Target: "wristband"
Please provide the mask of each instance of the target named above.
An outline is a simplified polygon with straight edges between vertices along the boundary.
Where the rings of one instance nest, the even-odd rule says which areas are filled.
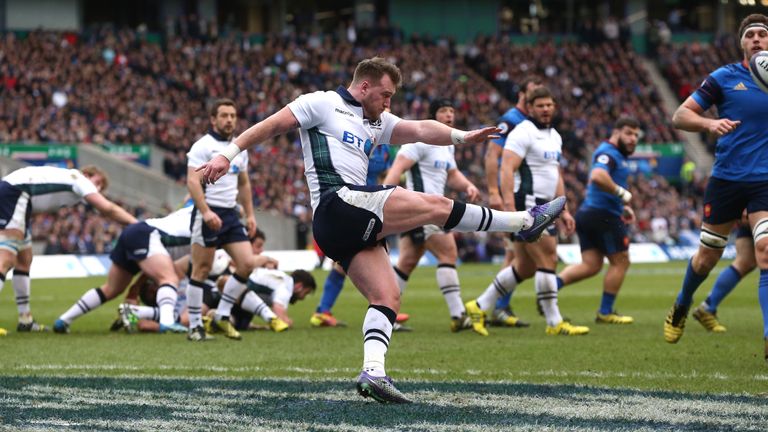
[[[617,186],[616,190],[615,191],[615,195],[619,197],[624,203],[628,203],[630,202],[632,198],[632,193],[620,186]]]
[[[242,150],[241,148],[234,143],[231,143],[227,145],[227,146],[223,151],[219,153],[220,155],[224,156],[227,160],[231,162]]]
[[[467,132],[459,130],[454,128],[455,129],[452,129],[450,134],[451,140],[453,144],[466,144],[465,137],[467,133]]]

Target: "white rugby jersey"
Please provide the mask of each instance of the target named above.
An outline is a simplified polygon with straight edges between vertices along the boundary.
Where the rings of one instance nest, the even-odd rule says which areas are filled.
[[[455,146],[438,146],[420,143],[402,145],[398,154],[416,162],[406,173],[406,187],[411,190],[422,192],[429,194],[443,195],[445,191],[445,187],[447,180],[448,170],[457,168],[454,155],[455,151]]]
[[[294,284],[293,278],[284,272],[277,270],[262,268],[256,268],[249,276],[249,285],[253,284],[259,288],[265,290],[269,290],[272,292],[271,297],[272,301],[281,305],[287,307],[293,294]]]
[[[96,186],[78,170],[45,166],[32,166],[19,169],[7,175],[2,180],[28,193],[32,200],[32,208],[34,212],[41,212],[58,210],[61,206],[72,206],[80,202],[84,196],[94,193],[98,193]]]
[[[364,119],[362,107],[343,86],[334,91],[320,91],[303,95],[287,105],[299,122],[305,169],[313,210],[317,208],[321,193],[327,190],[337,189],[345,184],[365,185],[369,158],[375,146],[382,144],[389,144],[393,128],[402,119],[390,113],[383,112],[379,120],[374,122]]]
[[[210,206],[226,208],[233,208],[237,205],[238,183],[238,173],[247,171],[248,163],[248,151],[242,151],[231,162],[229,171],[213,184],[204,185],[204,191],[206,202]],[[188,167],[196,168],[209,161],[224,150],[231,141],[213,131],[210,131],[193,144],[188,153]]]
[[[539,128],[528,118],[515,127],[507,137],[504,149],[512,151],[524,159],[520,167],[515,172],[515,193],[522,193],[528,196],[550,200],[554,199],[559,179],[560,160],[562,151],[562,139],[559,133],[553,128]]]
[[[162,218],[152,218],[145,221],[148,225],[158,229],[161,233],[161,238],[163,245],[167,247],[178,246],[190,246],[191,231],[190,227],[191,223],[192,206],[186,206]]]

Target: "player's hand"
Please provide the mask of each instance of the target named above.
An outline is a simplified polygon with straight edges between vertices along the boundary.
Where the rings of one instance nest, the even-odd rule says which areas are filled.
[[[217,155],[210,161],[205,163],[196,169],[195,172],[203,171],[203,184],[212,184],[228,172],[230,165],[230,161],[225,157],[221,155]]]
[[[568,236],[572,235],[575,231],[575,220],[571,214],[566,209],[561,215],[559,219],[560,220],[564,230],[564,235]]]
[[[733,121],[724,117],[723,119],[712,119],[707,129],[709,132],[719,137],[729,133],[736,129],[740,125],[741,121]]]
[[[473,202],[477,201],[479,197],[479,191],[477,187],[472,184],[470,184],[467,188],[465,192],[467,195],[468,201]]]
[[[203,213],[203,221],[211,230],[216,231],[220,230],[222,226],[222,222],[220,218],[216,213],[209,209]]]
[[[504,207],[503,206],[502,198],[499,192],[489,192],[488,203],[489,207],[493,209],[500,210]]]
[[[246,226],[248,237],[251,238],[256,234],[257,227],[257,223],[254,216],[252,215],[246,218]]]
[[[465,143],[470,144],[481,144],[490,139],[496,139],[500,138],[500,135],[496,135],[502,130],[494,126],[492,127],[487,127],[467,132],[464,138]]]
[[[624,207],[621,218],[624,223],[628,225],[634,223],[636,219],[635,214],[631,207],[627,206],[624,206]]]

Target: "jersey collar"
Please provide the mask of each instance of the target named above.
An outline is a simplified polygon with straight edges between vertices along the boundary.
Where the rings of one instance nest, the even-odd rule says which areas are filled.
[[[230,139],[218,133],[214,130],[212,128],[208,130],[208,134],[218,141],[226,141],[224,142],[230,141]]]
[[[545,130],[551,128],[551,124],[549,125],[545,125],[541,123],[536,120],[531,116],[526,117],[540,130]]]
[[[344,101],[351,105],[358,107],[362,107],[362,105],[355,99],[354,98],[345,87],[341,86],[339,86],[336,90],[337,93],[341,96]]]

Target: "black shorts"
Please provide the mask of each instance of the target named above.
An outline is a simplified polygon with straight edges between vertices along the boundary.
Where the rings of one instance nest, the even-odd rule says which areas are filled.
[[[626,224],[622,221],[621,217],[605,210],[586,208],[582,208],[575,214],[576,230],[579,238],[581,251],[592,249],[597,249],[605,255],[612,255],[616,253],[627,251],[629,247],[629,238],[627,232]]]
[[[19,229],[23,231],[25,235],[30,232],[30,224],[32,213],[32,200],[29,194],[5,181],[0,181],[0,229]]]
[[[157,229],[143,222],[127,226],[121,233],[110,255],[110,258],[112,262],[132,274],[137,274],[140,270],[138,262],[146,259],[150,252],[150,235]]]
[[[313,234],[318,245],[325,255],[338,262],[347,270],[352,258],[360,251],[383,243],[376,238],[383,228],[383,222],[378,214],[383,214],[384,203],[395,186],[391,185],[383,185],[363,186],[347,185],[336,191],[327,191],[321,196],[319,204],[313,215]],[[364,197],[369,194],[371,199],[354,199]],[[375,196],[376,192],[387,192]]]
[[[209,207],[216,213],[222,221],[222,225],[220,229],[216,231],[212,230],[204,222],[201,214],[197,208],[192,209],[191,224],[192,243],[203,245],[206,247],[220,247],[227,244],[239,242],[249,242],[247,231],[240,220],[240,215],[236,208]]]
[[[714,225],[740,220],[744,209],[750,214],[759,211],[768,211],[768,182],[739,182],[719,179],[711,177],[708,182],[704,197],[704,207],[703,222]]]

